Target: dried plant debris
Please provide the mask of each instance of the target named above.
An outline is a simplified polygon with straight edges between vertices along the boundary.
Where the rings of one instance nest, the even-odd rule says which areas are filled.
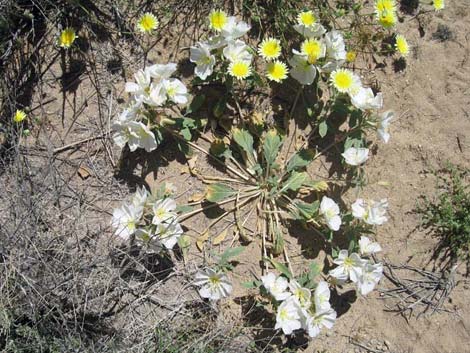
[[[386,306],[389,311],[400,313],[406,318],[406,314],[410,317],[416,309],[418,317],[425,314],[432,314],[436,312],[447,312],[451,313],[454,311],[443,307],[456,285],[455,278],[456,265],[449,271],[437,273],[421,269],[406,265],[395,265],[388,263],[384,263],[384,276],[391,281],[394,286],[392,289],[381,290],[384,299],[393,299],[395,303],[391,306]]]

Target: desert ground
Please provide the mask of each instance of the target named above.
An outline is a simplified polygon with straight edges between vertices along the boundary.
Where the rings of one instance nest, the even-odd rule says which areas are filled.
[[[78,43],[80,51],[62,51],[55,46],[56,28],[49,22],[42,28],[43,34],[27,46],[40,48],[39,52],[8,67],[12,73],[4,72],[3,86],[16,94],[2,97],[2,109],[13,99],[26,100],[30,108],[29,136],[17,132],[14,142],[3,142],[0,170],[0,350],[7,352],[315,352],[470,353],[470,286],[467,263],[460,261],[455,271],[446,266],[446,257],[434,252],[440,240],[421,226],[421,215],[415,211],[422,196],[435,197],[437,192],[434,171],[444,168],[448,162],[463,168],[470,168],[470,2],[466,0],[447,1],[445,10],[418,15],[403,14],[396,28],[406,35],[412,50],[404,65],[395,66],[393,57],[358,58],[357,66],[369,70],[363,80],[377,86],[384,95],[384,106],[397,112],[390,129],[391,137],[389,144],[381,143],[372,135],[373,153],[367,165],[367,185],[362,189],[348,189],[342,203],[349,204],[358,196],[375,199],[387,198],[389,202],[389,221],[377,230],[376,238],[384,250],[375,257],[385,263],[452,275],[455,286],[439,311],[433,312],[418,303],[412,310],[396,313],[398,298],[387,298],[386,292],[396,286],[386,276],[368,297],[357,296],[353,287],[344,287],[333,294],[332,303],[338,314],[334,328],[313,339],[293,338],[286,341],[272,330],[273,318],[254,304],[255,291],[243,288],[241,283],[261,274],[259,242],[249,243],[231,277],[234,282],[234,295],[215,304],[202,300],[191,283],[191,276],[203,260],[203,254],[194,245],[185,258],[176,253],[171,256],[171,267],[158,258],[141,254],[118,239],[110,225],[113,210],[141,186],[151,187],[165,181],[175,185],[178,202],[190,202],[204,193],[205,186],[192,170],[204,175],[218,173],[201,152],[195,152],[190,161],[173,148],[173,141],[165,141],[156,151],[131,153],[116,146],[109,133],[113,122],[128,101],[123,86],[144,63],[178,62],[182,78],[189,82],[192,71],[187,48],[205,33],[201,27],[212,5],[202,1],[195,8],[184,2],[145,4],[127,11],[129,18],[116,11],[112,16],[107,3],[95,13],[102,22],[113,16],[118,23],[132,22],[143,8],[166,17],[148,53],[143,56],[147,43],[137,46],[134,37],[121,36],[114,28],[106,31],[83,24]],[[293,266],[306,262],[305,251],[311,235],[295,227],[286,238]],[[327,177],[329,160],[309,167],[309,173]],[[202,230],[213,216],[196,216],[187,227]],[[14,70],[30,61],[30,79]],[[404,269],[394,271],[403,279],[417,274]],[[203,342],[213,342],[216,348],[196,350]],[[315,251],[323,261],[326,252],[319,246]],[[226,8],[235,13],[240,10],[239,3]],[[438,36],[443,26],[448,30],[447,37]],[[27,93],[21,90],[25,81],[31,88]],[[230,234],[222,244],[235,243]],[[180,350],[171,345],[183,341]]]

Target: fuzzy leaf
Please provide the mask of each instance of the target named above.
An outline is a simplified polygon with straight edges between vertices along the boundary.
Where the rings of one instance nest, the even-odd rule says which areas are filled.
[[[294,205],[297,212],[295,212],[294,216],[298,219],[302,219],[307,220],[311,219],[317,212],[319,208],[319,204],[318,200],[312,203],[306,203],[302,201],[296,201]]]
[[[236,128],[232,130],[234,140],[244,151],[251,155],[253,155],[254,150],[253,145],[254,141],[252,136],[251,135],[247,130]]]
[[[216,183],[208,186],[206,192],[206,200],[210,202],[214,202],[216,203],[223,200],[228,198],[236,194],[236,191],[225,185],[220,183]]]
[[[275,130],[270,130],[266,135],[263,147],[264,153],[265,158],[268,165],[272,165],[275,161],[277,156],[278,155],[281,144],[281,139],[280,137]]]
[[[296,191],[299,189],[308,178],[308,177],[307,173],[303,172],[295,172],[294,170],[289,178],[285,183],[280,192],[284,192],[289,190]]]
[[[268,258],[264,259],[267,260],[276,268],[277,272],[278,271],[284,275],[289,279],[293,278],[292,277],[292,275],[290,271],[287,266],[272,259]]]
[[[322,121],[319,125],[319,134],[322,138],[326,136],[328,130],[328,126],[326,122],[327,121]]]
[[[197,111],[200,109],[204,102],[206,97],[202,94],[203,95],[198,95],[194,97],[189,106],[186,112],[189,114]]]
[[[288,163],[287,167],[287,171],[290,172],[290,171],[305,167],[309,165],[312,161],[314,157],[314,155],[313,151],[305,149],[303,149],[292,156]]]
[[[225,250],[223,254],[221,255],[219,263],[224,263],[228,261],[229,259],[237,256],[241,254],[245,249],[245,247],[241,246],[233,248],[227,248],[229,249]]]

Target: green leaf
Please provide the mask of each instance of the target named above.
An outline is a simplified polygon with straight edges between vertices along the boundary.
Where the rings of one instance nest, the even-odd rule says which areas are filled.
[[[265,258],[265,260],[268,260],[275,268],[275,269],[281,273],[289,279],[293,278],[292,277],[292,275],[290,271],[287,266],[274,260],[269,258]]]
[[[215,105],[213,109],[213,113],[216,118],[220,118],[223,114],[225,110],[227,103],[227,99],[226,97],[222,97]]]
[[[322,121],[319,125],[319,134],[322,138],[326,136],[328,130],[328,126],[326,122],[327,121]]]
[[[181,213],[187,213],[193,210],[193,207],[184,205],[180,205],[176,207],[176,212]]]
[[[309,269],[308,276],[310,281],[314,281],[317,276],[321,273],[321,268],[316,262],[312,261],[313,262],[309,265]]]
[[[315,216],[319,208],[319,202],[318,200],[312,203],[306,203],[302,201],[299,200],[294,203],[295,208],[298,212],[294,216],[299,219],[309,220]]]
[[[180,132],[184,139],[188,141],[190,141],[192,137],[190,130],[187,128],[185,128],[180,131]]]
[[[216,203],[223,200],[228,198],[236,194],[236,191],[225,185],[220,183],[216,183],[214,184],[210,184],[207,189],[206,192],[206,200],[210,202],[214,202]]]
[[[308,178],[308,174],[305,172],[295,172],[294,170],[289,178],[285,183],[280,192],[284,192],[288,190],[297,191]]]
[[[186,112],[189,114],[195,112],[199,110],[203,104],[206,98],[204,94],[202,94],[194,97]]]
[[[235,142],[246,152],[251,155],[253,155],[254,150],[253,146],[254,142],[253,138],[249,132],[247,130],[235,128],[232,132]]]
[[[236,257],[242,253],[245,249],[245,247],[241,246],[233,248],[229,248],[226,250],[224,252],[221,256],[219,262],[223,263],[228,262],[229,259],[235,257]]]
[[[314,156],[313,150],[303,149],[292,156],[288,163],[287,168],[287,172],[308,166],[313,160]]]
[[[268,165],[272,165],[275,161],[280,149],[281,145],[281,139],[280,137],[275,130],[270,130],[266,135],[263,146],[264,156]]]

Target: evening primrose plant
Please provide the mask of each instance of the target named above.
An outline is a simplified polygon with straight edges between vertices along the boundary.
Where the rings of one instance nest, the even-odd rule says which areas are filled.
[[[261,303],[276,319],[275,329],[288,336],[302,332],[313,338],[333,326],[337,316],[330,299],[330,289],[351,286],[362,296],[370,294],[382,278],[383,266],[375,261],[374,255],[383,249],[373,238],[378,228],[387,222],[389,204],[386,198],[368,199],[360,195],[366,182],[365,168],[372,156],[369,132],[375,133],[379,142],[387,143],[391,140],[390,127],[396,117],[393,111],[384,109],[384,95],[368,85],[354,65],[360,50],[389,36],[394,39],[394,50],[402,56],[409,55],[409,46],[404,36],[393,33],[398,18],[395,0],[375,0],[373,14],[362,14],[361,3],[351,8],[356,22],[344,30],[338,30],[334,18],[348,15],[346,11],[327,22],[324,8],[318,13],[310,9],[298,10],[292,21],[293,44],[286,42],[282,34],[271,34],[257,40],[250,38],[251,25],[219,8],[212,10],[207,19],[208,34],[189,47],[189,59],[194,69],[194,78],[187,87],[178,77],[176,63],[155,64],[138,71],[125,88],[132,98],[113,126],[113,137],[117,146],[154,152],[166,136],[171,135],[179,149],[189,155],[193,150],[203,154],[218,167],[218,174],[204,173],[190,167],[191,174],[206,186],[204,194],[181,204],[164,185],[157,190],[138,189],[133,198],[114,210],[112,224],[118,237],[141,247],[143,251],[170,254],[179,248],[184,252],[190,251],[193,242],[203,255],[203,265],[191,274],[192,282],[202,298],[214,302],[230,296],[234,286],[234,260],[248,243],[257,242],[262,274],[245,285],[259,289],[262,297]],[[331,270],[326,274],[314,263],[306,267],[291,263],[286,229],[295,222],[312,234],[312,247],[320,236],[329,251],[327,258]],[[268,120],[252,105],[258,95],[270,97],[275,89],[292,93],[284,104],[286,124]],[[314,178],[308,171],[334,148],[347,176],[339,180]],[[204,105],[218,117],[231,103],[233,115],[240,115],[222,132],[213,130],[212,137],[205,128],[208,120],[194,118]],[[346,183],[357,188],[358,199],[347,205],[329,190],[335,183]],[[216,104],[199,93],[193,97],[191,93],[208,83],[216,83],[220,96]],[[221,213],[207,222],[202,230],[193,230],[189,222],[194,216],[205,214],[215,208]],[[289,129],[289,124],[302,110],[308,119],[305,131]],[[366,27],[377,29],[377,35],[358,33],[347,33],[355,30],[366,31]],[[224,242],[230,229],[233,233],[231,244]],[[302,134],[303,143],[297,142],[298,134]],[[338,115],[341,120],[339,124],[334,120]]]

